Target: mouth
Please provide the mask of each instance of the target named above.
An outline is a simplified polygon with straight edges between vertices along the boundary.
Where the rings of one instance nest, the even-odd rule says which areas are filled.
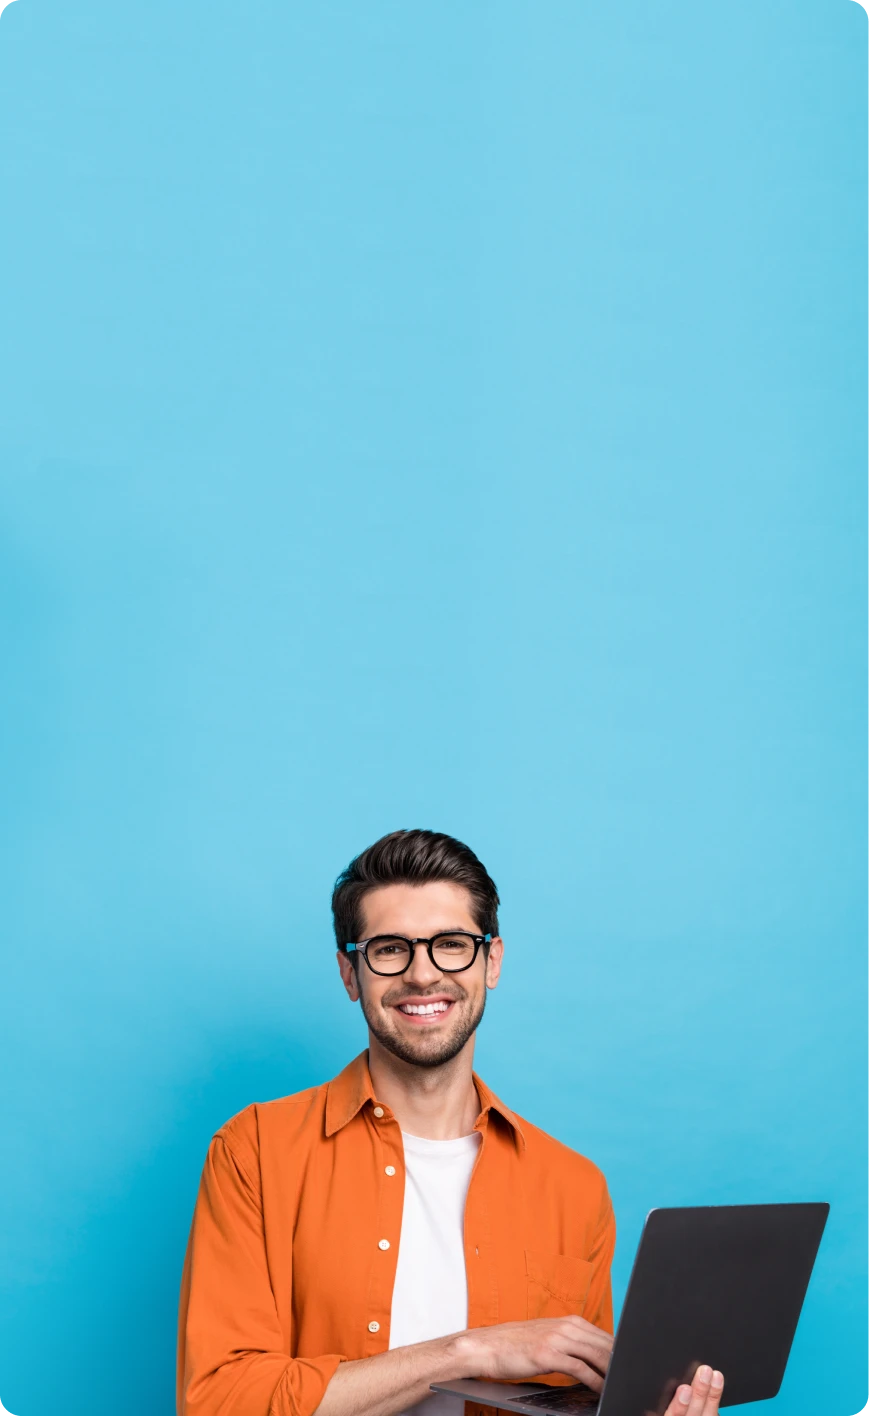
[[[414,1027],[430,1027],[439,1023],[448,1017],[455,1005],[456,999],[442,997],[440,998],[422,998],[403,1001],[395,1006],[395,1010]]]

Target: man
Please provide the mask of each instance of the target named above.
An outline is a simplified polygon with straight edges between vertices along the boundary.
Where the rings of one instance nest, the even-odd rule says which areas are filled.
[[[453,1402],[430,1394],[430,1383],[472,1377],[584,1383],[600,1391],[612,1344],[610,1266],[616,1234],[604,1176],[592,1163],[508,1110],[472,1071],[475,1032],[501,971],[504,947],[498,932],[496,886],[472,850],[447,835],[418,830],[391,832],[357,857],[337,880],[332,902],[341,977],[350,1000],[360,1003],[368,1026],[369,1048],[330,1083],[243,1111],[216,1133],[206,1161],[187,1251],[180,1310],[178,1401],[179,1416],[392,1416],[419,1402]],[[717,1416],[722,1376],[701,1367],[691,1387],[680,1387],[666,1416]]]

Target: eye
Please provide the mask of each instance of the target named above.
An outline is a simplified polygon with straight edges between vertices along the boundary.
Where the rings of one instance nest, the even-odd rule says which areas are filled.
[[[408,946],[405,941],[398,939],[383,939],[375,942],[370,951],[376,959],[386,959],[398,957],[406,954]]]

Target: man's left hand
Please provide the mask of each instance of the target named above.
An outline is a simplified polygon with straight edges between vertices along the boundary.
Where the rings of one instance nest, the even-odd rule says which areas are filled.
[[[679,1386],[664,1416],[718,1416],[719,1404],[722,1396],[724,1380],[721,1372],[712,1370],[709,1366],[701,1366],[695,1374],[692,1384]]]

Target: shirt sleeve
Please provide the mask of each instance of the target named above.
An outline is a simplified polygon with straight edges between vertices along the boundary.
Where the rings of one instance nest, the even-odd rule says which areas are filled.
[[[312,1416],[343,1356],[335,1353],[301,1360],[288,1354],[270,1282],[259,1188],[234,1155],[220,1132],[211,1143],[202,1176],[185,1261],[180,1300],[177,1383],[177,1416]]]
[[[583,1310],[583,1315],[587,1321],[612,1334],[614,1329],[611,1281],[611,1265],[615,1247],[616,1231],[614,1212],[608,1190],[604,1182],[598,1220],[588,1257],[593,1266],[592,1275]]]

